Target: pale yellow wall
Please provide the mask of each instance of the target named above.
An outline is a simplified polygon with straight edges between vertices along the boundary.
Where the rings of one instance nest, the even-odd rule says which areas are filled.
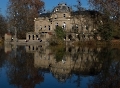
[[[40,17],[35,19],[35,32],[38,33],[47,32],[45,33],[52,32],[54,33],[55,28],[56,30],[56,25],[63,27],[64,24],[65,26],[66,27],[62,30],[65,30],[68,34],[71,33],[72,37],[75,37],[72,39],[77,41],[80,40],[84,41],[85,40],[89,40],[91,39],[92,41],[94,32],[97,28],[97,26],[95,26],[95,25],[92,18],[91,18],[90,14],[85,15],[81,14],[80,15],[76,14],[78,15],[74,15],[72,14],[71,16],[71,11],[62,12],[60,11],[54,11],[56,12],[52,12],[50,16],[51,17]],[[45,41],[47,40],[52,37],[47,34],[43,34],[44,36],[45,37],[40,37]],[[79,39],[74,35],[79,34],[80,38]],[[77,29],[76,28],[74,29],[72,29],[74,25],[75,27],[76,25]],[[67,40],[67,36],[66,39],[67,42],[69,39]],[[76,32],[75,29],[77,30]],[[100,39],[99,37],[98,39]],[[64,4],[63,5],[64,7]]]

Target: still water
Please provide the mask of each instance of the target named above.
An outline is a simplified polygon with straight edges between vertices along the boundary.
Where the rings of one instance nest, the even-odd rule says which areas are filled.
[[[118,48],[98,47],[78,47],[70,46],[64,47],[62,46],[50,47],[35,45],[21,46],[5,45],[0,47],[0,88],[120,88],[120,51]]]

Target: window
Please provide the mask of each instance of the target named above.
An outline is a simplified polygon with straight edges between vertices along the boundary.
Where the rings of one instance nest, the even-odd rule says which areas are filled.
[[[30,34],[29,36],[29,41],[30,39]]]
[[[44,29],[46,29],[46,26],[44,26]]]
[[[34,39],[34,34],[33,36],[33,41]]]
[[[63,13],[63,17],[66,17],[65,13],[64,15]]]
[[[30,47],[29,45],[29,49],[30,51]]]
[[[56,26],[58,26],[58,23],[56,23]]]
[[[51,23],[52,25],[52,20]]]
[[[66,28],[66,23],[64,21],[63,26],[63,28]]]
[[[56,8],[56,12],[57,11],[60,9]]]
[[[34,51],[34,47],[33,45],[33,49]]]
[[[85,29],[88,30],[89,29],[88,25],[85,25]]]
[[[40,24],[40,30],[42,30],[42,26]]]
[[[38,39],[38,35],[36,35],[36,39]]]
[[[48,29],[50,30],[50,25],[48,25]]]

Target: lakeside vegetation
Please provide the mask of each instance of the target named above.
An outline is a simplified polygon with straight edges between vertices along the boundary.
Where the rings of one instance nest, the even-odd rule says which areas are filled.
[[[120,40],[118,39],[113,38],[112,33],[112,31],[109,31],[108,33],[103,34],[105,33],[103,33],[104,29],[103,31],[99,31],[99,33],[101,33],[103,38],[100,40],[94,39],[94,40],[80,41],[70,41],[69,40],[68,45],[70,44],[76,46],[89,46],[87,47],[91,46],[95,46],[93,47],[100,46],[111,46],[115,47],[120,46]],[[64,39],[66,35],[66,33],[67,32],[63,31],[62,27],[58,26],[57,26],[55,30],[55,34],[57,34],[53,36],[50,41],[49,41],[51,46],[56,46],[54,45],[59,46],[59,45],[62,46],[60,45],[66,46],[66,41],[65,43]],[[111,26],[107,25],[105,25],[105,27],[107,30],[108,27],[108,31],[109,30],[110,27],[110,30],[113,30],[111,28]],[[106,30],[105,31],[106,32],[107,32]]]

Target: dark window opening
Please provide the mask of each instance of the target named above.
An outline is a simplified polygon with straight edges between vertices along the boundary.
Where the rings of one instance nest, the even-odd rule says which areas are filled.
[[[68,35],[68,37],[71,41],[72,38],[72,35]]]
[[[63,13],[63,17],[66,17],[65,13],[64,15]]]
[[[33,36],[33,41],[34,39],[34,34]]]
[[[33,49],[34,51],[34,47],[33,45]]]
[[[71,47],[67,50],[70,52],[72,51]]]
[[[50,24],[48,27],[50,31]]]
[[[29,49],[30,51],[30,47],[29,45]]]
[[[51,23],[52,25],[52,20]]]
[[[58,26],[58,23],[56,23],[56,26]]]
[[[38,47],[36,47],[36,50],[38,50]]]
[[[38,35],[35,36],[38,38]]]
[[[29,41],[30,39],[30,34],[29,36]]]

